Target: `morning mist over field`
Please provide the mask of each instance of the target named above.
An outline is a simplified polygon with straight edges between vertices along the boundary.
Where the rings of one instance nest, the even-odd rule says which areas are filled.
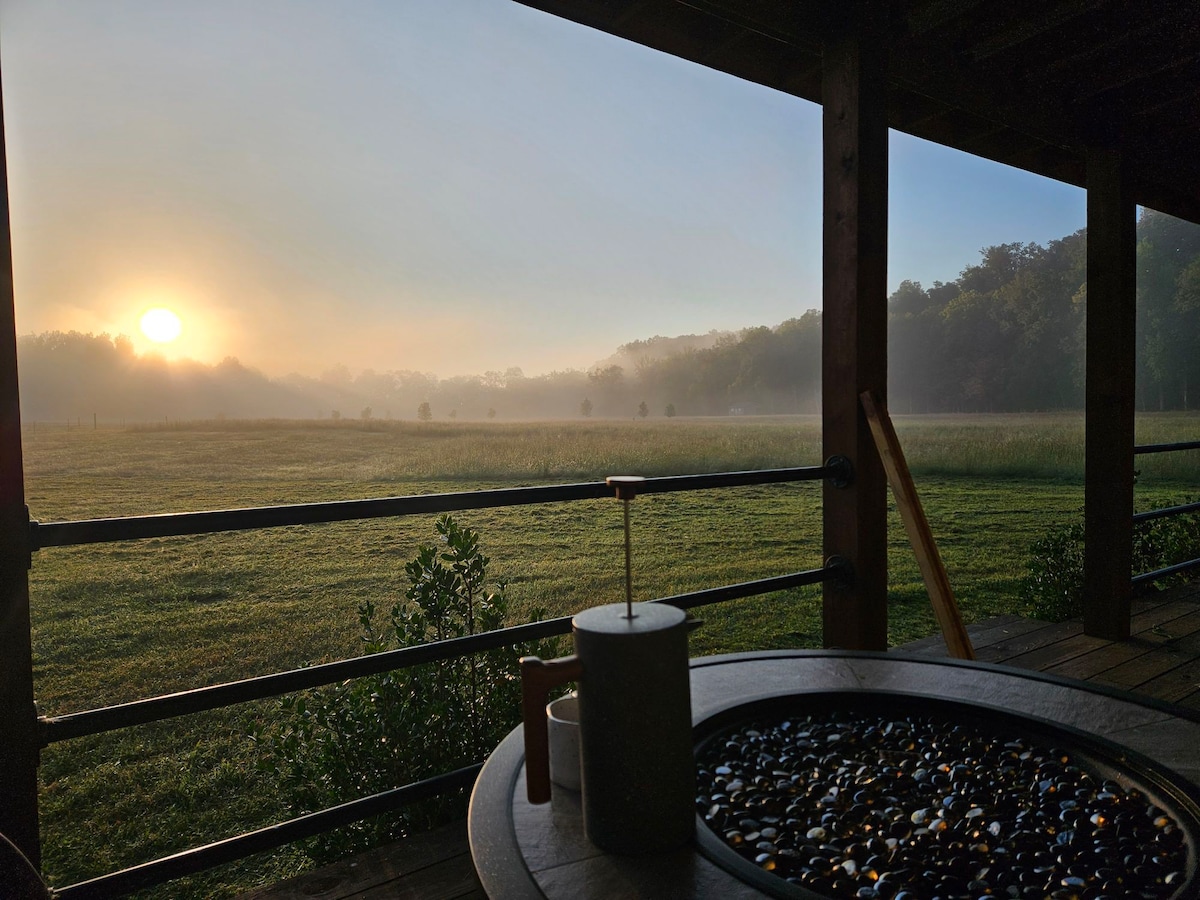
[[[133,352],[217,368],[229,357],[271,379],[316,379],[338,369],[430,373],[443,380],[520,368],[527,378],[589,367],[632,340],[776,326],[820,306],[820,118],[817,106],[604,35],[504,0],[415,0],[357,3],[351,16],[336,2],[273,0],[165,4],[154,0],[2,0],[0,13],[19,334],[126,334]],[[891,284],[949,282],[986,247],[1012,241],[1048,243],[1084,225],[1084,192],[897,134],[891,144]],[[167,309],[181,321],[178,337],[157,343],[139,324],[150,309]],[[333,396],[296,408],[306,416],[334,409]],[[373,398],[337,401],[343,415],[357,415]],[[187,414],[216,414],[211,401]],[[204,371],[183,363],[174,376]],[[413,415],[407,400],[392,415]]]
[[[808,414],[820,411],[821,313],[812,309],[785,321],[730,331],[653,337],[626,342],[605,358],[542,374],[528,374],[519,366],[448,378],[410,369],[353,369],[341,363],[314,377],[295,373],[275,378],[231,356],[214,365],[139,352],[131,338],[73,332],[48,332],[19,339],[23,415],[27,421],[124,422],[227,418],[486,420]],[[1083,397],[1086,233],[1081,231],[1045,245],[1014,243],[989,247],[954,280],[925,287],[906,279],[889,298],[889,405],[894,412],[1006,412],[1081,408]],[[1191,350],[1200,339],[1200,227],[1146,210],[1139,221],[1139,307],[1138,402],[1142,410],[1195,408],[1200,362]],[[145,338],[168,345],[181,334],[182,323],[170,310],[150,311],[141,323]]]

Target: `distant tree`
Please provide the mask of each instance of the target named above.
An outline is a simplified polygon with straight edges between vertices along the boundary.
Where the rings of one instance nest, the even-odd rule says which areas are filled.
[[[649,408],[646,402],[643,401],[639,404],[637,413],[640,418],[646,418],[649,414]]]
[[[457,418],[457,409],[453,409],[448,414],[449,418],[453,420]]]
[[[665,415],[668,417],[675,417],[677,413],[674,403],[668,403],[665,410]]]
[[[626,381],[623,367],[616,365],[610,365],[589,372],[587,377],[592,390],[597,396],[602,415],[619,415],[628,399],[626,391]]]
[[[343,389],[349,388],[353,382],[353,376],[348,367],[343,364],[338,364],[332,368],[323,372],[320,376],[319,381],[326,386],[331,386]]]
[[[422,401],[418,407],[417,414],[418,421],[426,422],[431,421],[433,417],[432,409],[428,401]]]
[[[488,419],[494,419],[497,415],[495,408],[488,408],[487,415]]]
[[[1150,408],[1188,408],[1195,405],[1188,391],[1200,378],[1200,355],[1194,351],[1200,334],[1200,315],[1195,304],[1197,270],[1194,262],[1200,258],[1200,226],[1146,209],[1138,223],[1138,375],[1144,398],[1143,405]]]
[[[1200,365],[1198,365],[1195,350],[1195,342],[1200,333],[1200,256],[1196,256],[1179,275],[1177,281],[1178,287],[1173,306],[1184,342],[1190,343],[1191,350],[1184,354],[1181,366],[1182,386],[1182,404],[1185,409],[1195,408],[1194,399],[1189,396],[1189,385],[1193,390],[1200,381]]]
[[[372,409],[369,405],[361,411],[360,418],[364,420],[370,420],[372,417]]]
[[[928,293],[922,289],[921,283],[910,280],[904,280],[889,298],[888,303],[890,311],[894,314],[902,314],[915,315],[924,312],[930,305]]]
[[[331,411],[331,419],[336,421],[341,419],[341,414],[339,410],[335,409]]]
[[[582,416],[587,417],[591,416],[593,409],[593,404],[586,396],[580,405],[580,412]]]

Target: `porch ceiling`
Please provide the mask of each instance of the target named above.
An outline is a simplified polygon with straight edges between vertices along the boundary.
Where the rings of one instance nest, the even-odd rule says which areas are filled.
[[[889,47],[889,122],[896,130],[1078,186],[1084,186],[1086,148],[1092,144],[1121,148],[1136,203],[1200,222],[1200,19],[1195,0],[881,0],[876,7],[887,14],[886,37]],[[517,0],[524,4],[760,84],[820,103],[822,38],[837,26],[846,0]]]

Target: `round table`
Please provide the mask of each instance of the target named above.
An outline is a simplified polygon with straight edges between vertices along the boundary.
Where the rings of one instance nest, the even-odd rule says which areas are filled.
[[[1200,786],[1200,714],[1124,692],[1032,672],[979,663],[910,656],[903,653],[853,653],[834,651],[764,651],[698,658],[690,664],[693,723],[752,699],[816,690],[901,692],[984,704],[1085,731],[1142,754]],[[488,895],[499,900],[635,898],[761,898],[763,894],[712,863],[691,845],[670,853],[647,856],[618,856],[599,850],[584,837],[580,794],[555,787],[551,804],[532,806],[525,797],[523,732],[520,725],[503,740],[482,769],[472,795],[468,823],[471,851],[479,877]]]

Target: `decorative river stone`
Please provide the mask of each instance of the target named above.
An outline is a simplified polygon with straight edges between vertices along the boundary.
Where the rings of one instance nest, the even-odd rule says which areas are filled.
[[[790,883],[827,897],[896,900],[976,900],[980,898],[1042,898],[1087,900],[1173,897],[1187,881],[1189,840],[1179,821],[1127,780],[1092,764],[1089,756],[935,712],[897,713],[853,710],[794,716],[772,714],[712,735],[698,748],[698,812],[708,827],[742,858]]]

